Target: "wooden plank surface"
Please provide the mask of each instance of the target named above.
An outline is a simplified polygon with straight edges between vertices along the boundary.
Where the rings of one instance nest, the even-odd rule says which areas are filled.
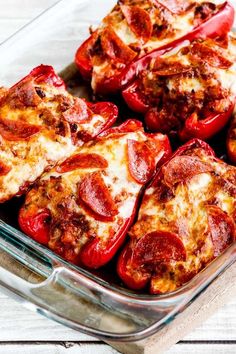
[[[58,341],[86,341],[93,340],[95,339],[62,326],[37,314],[26,309],[20,304],[0,293],[0,342],[9,341]],[[226,305],[218,312],[208,320],[200,327],[183,339],[189,341],[232,341],[236,340],[236,299]]]
[[[103,354],[117,354],[118,352],[110,348],[105,345],[101,344],[94,345],[88,344],[80,345],[82,344],[73,343],[67,342],[69,343],[48,344],[44,344],[40,343],[36,344],[28,344],[30,345],[22,344],[20,347],[15,345],[4,344],[0,345],[0,352],[6,354],[30,354],[34,353],[41,354]],[[198,344],[194,345],[183,343],[174,347],[169,351],[165,354],[224,354],[236,354],[236,345],[222,344],[215,344],[211,345],[207,344]]]
[[[118,352],[90,337],[59,325],[23,308],[22,305],[17,303],[6,296],[0,293],[0,354],[16,353],[23,354],[33,353],[68,354],[93,353],[102,354],[114,354]],[[224,306],[220,311],[213,316],[200,327],[183,339],[180,344],[175,345],[172,349],[168,351],[168,354],[183,354],[187,353],[196,354],[227,354],[236,353],[236,299],[232,299],[232,301]],[[0,42],[1,42],[44,9],[56,1],[50,0],[0,0]]]

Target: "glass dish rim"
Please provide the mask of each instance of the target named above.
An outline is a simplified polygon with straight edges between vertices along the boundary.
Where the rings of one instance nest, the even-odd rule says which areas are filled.
[[[205,289],[213,281],[225,271],[236,259],[236,244],[235,242],[231,245],[219,256],[210,263],[200,272],[196,275],[188,282],[176,290],[168,293],[155,295],[145,294],[141,294],[133,292],[128,289],[117,287],[91,273],[90,271],[69,263],[44,246],[39,244],[16,228],[8,224],[0,219],[0,231],[6,231],[7,233],[12,235],[22,242],[22,244],[31,248],[47,258],[51,262],[53,270],[61,267],[68,270],[75,271],[79,275],[86,278],[89,282],[104,289],[104,292],[112,297],[120,298],[134,304],[138,304],[144,306],[153,306],[158,305],[162,302],[186,300],[186,306]],[[31,26],[35,26],[35,23],[39,23],[44,20],[44,16],[50,14],[57,7],[66,2],[66,0],[57,0],[55,3],[38,16],[32,20],[11,36],[0,44],[0,50],[6,50],[7,46],[11,44],[20,37],[24,37],[25,32],[30,30]],[[215,270],[211,273],[211,277],[205,278],[206,273],[208,273],[212,270]],[[118,334],[114,335],[121,341],[123,337]],[[87,4],[89,0],[81,0],[81,4]],[[145,329],[147,331],[157,323],[156,323]],[[223,259],[225,259],[225,263],[221,264]],[[109,337],[109,339],[114,339],[113,337]],[[107,338],[105,334],[103,338]],[[217,268],[217,263],[220,266]],[[179,313],[176,308],[177,313]],[[138,337],[138,332],[136,332]],[[96,333],[91,334],[96,335]]]

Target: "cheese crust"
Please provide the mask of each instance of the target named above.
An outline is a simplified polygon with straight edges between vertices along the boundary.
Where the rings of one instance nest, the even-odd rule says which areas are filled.
[[[82,100],[72,96],[63,88],[58,88],[48,83],[38,83],[29,75],[28,77],[8,90],[1,89],[0,94],[1,99],[0,102],[0,202],[4,202],[14,196],[22,193],[47,169],[73,152],[77,146],[82,144],[98,134],[106,123],[108,119],[90,111],[89,119],[79,120],[83,113],[83,109],[87,110],[87,104]]]
[[[138,90],[142,93],[145,103],[151,108],[153,107],[158,117],[160,131],[167,133],[172,130],[179,130],[183,124],[193,113],[196,114],[199,120],[203,119],[212,114],[223,113],[228,111],[234,102],[236,93],[236,40],[235,36],[231,35],[226,40],[227,43],[220,43],[209,39],[195,41],[189,44],[187,43],[182,47],[170,52],[151,62],[149,68],[140,74],[137,83]]]
[[[123,69],[132,59],[140,57],[192,31],[195,27],[215,14],[223,3],[222,1],[216,1],[206,2],[202,0],[197,1],[180,1],[180,6],[173,12],[164,1],[124,0],[118,3],[114,8],[103,20],[97,31],[96,40],[89,54],[91,57],[93,69],[92,78],[92,87],[96,92],[97,83],[112,76]],[[109,46],[115,44],[111,42],[106,45],[107,35],[107,30],[112,31],[119,40],[115,40],[114,35],[112,41],[120,42],[120,51],[125,50],[129,56],[122,59],[118,54],[115,59],[109,56]]]
[[[86,144],[81,148],[77,149],[67,160],[44,175],[27,195],[23,210],[24,215],[32,215],[45,209],[49,210],[51,216],[50,221],[49,239],[48,246],[66,259],[75,263],[80,264],[80,253],[83,246],[95,239],[100,242],[100,248],[105,250],[112,241],[132,220],[140,192],[144,185],[136,181],[130,173],[128,151],[128,142],[131,141],[145,147],[151,151],[155,148],[154,156],[156,164],[162,157],[163,149],[158,150],[154,136],[150,137],[141,130],[128,133],[118,133],[99,138]],[[87,206],[86,201],[93,195],[92,205]],[[95,193],[97,183],[99,192]],[[160,143],[162,138],[158,134]],[[114,210],[110,213],[109,208]],[[86,162],[81,163],[81,159]],[[103,203],[103,211],[101,205]]]
[[[174,234],[182,242],[186,255],[186,260],[171,259],[163,261],[153,259],[153,262],[134,267],[130,259],[126,269],[137,278],[139,274],[146,274],[150,281],[151,292],[156,294],[174,291],[188,281],[224,250],[229,244],[235,240],[236,190],[236,168],[225,163],[208,154],[204,149],[199,147],[190,149],[180,156],[176,155],[167,164],[162,167],[161,176],[153,185],[146,190],[139,211],[138,220],[129,232],[131,239],[130,248],[134,251],[137,244],[145,235],[150,234],[154,237],[156,232]],[[142,246],[147,249],[148,244]],[[175,238],[172,240],[174,246]]]

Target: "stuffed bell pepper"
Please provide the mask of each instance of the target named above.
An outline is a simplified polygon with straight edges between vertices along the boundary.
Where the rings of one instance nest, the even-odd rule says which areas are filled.
[[[228,2],[210,1],[160,0],[120,0],[114,8],[103,20],[101,24],[82,45],[78,48],[75,58],[75,62],[83,77],[90,80],[93,90],[98,93],[106,93],[115,92],[132,80],[139,71],[144,69],[152,58],[154,58],[185,40],[191,41],[197,38],[218,38],[222,37],[229,32],[233,24],[234,16],[234,9]]]
[[[90,104],[81,99],[71,96],[65,89],[64,81],[57,76],[52,67],[42,65],[32,70],[30,74],[8,90],[1,89],[0,108],[0,198],[1,203],[16,195],[23,193],[45,170],[70,154],[76,147],[89,140],[108,127],[112,125],[117,116],[117,107],[110,103]]]
[[[119,276],[130,289],[143,289],[149,287],[150,293],[155,294],[170,292],[175,290],[190,280],[211,261],[225,250],[235,240],[236,234],[235,222],[236,210],[236,168],[225,163],[215,157],[212,149],[202,141],[195,139],[180,147],[174,154],[162,167],[157,173],[150,186],[146,189],[139,212],[138,219],[129,232],[130,240],[123,250],[119,258],[117,268]]]
[[[151,179],[155,172],[156,166],[160,164],[169,156],[171,151],[168,138],[161,134],[145,134],[141,123],[134,120],[129,120],[118,127],[112,128],[105,132],[96,139],[88,143],[73,153],[70,157],[43,176],[27,195],[19,216],[19,223],[22,230],[38,242],[44,244],[67,260],[76,264],[95,269],[100,267],[109,262],[124,241],[127,231],[133,220],[135,214],[140,193],[147,182]]]
[[[229,120],[232,114],[235,102],[236,88],[236,38],[232,35],[228,35],[223,41],[215,41],[210,39],[188,42],[172,51],[151,61],[147,69],[140,73],[137,79],[123,91],[123,97],[132,110],[145,114],[145,118],[146,124],[149,130],[167,133],[174,131],[178,133],[182,141],[188,140],[192,138],[197,138],[205,140],[211,137],[223,128]]]

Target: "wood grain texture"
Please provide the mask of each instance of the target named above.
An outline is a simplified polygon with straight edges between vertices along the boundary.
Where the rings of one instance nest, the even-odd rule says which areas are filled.
[[[41,343],[33,344],[21,344],[21,346],[8,344],[0,345],[0,354],[30,354],[34,353],[41,354],[102,354],[118,354],[117,351],[105,345],[101,344],[77,344],[69,342],[64,343],[55,344],[45,344]],[[188,344],[177,344],[170,349],[166,354],[208,354],[235,354],[236,350],[236,345],[222,344],[194,344],[196,345]]]
[[[4,1],[6,0],[1,0],[0,3],[0,43],[6,39],[27,23],[30,20],[41,13],[45,9],[49,6],[53,4],[57,0],[20,0],[22,1],[16,0],[12,0]]]
[[[5,295],[0,293],[0,342],[5,341],[42,341],[46,340],[51,341],[86,341],[93,340],[95,339],[60,325],[37,314],[26,309],[20,304],[19,304]],[[198,341],[215,341],[219,340],[224,341],[231,341],[236,340],[236,300],[230,302],[223,307],[215,314],[194,331],[187,335],[183,340]]]

